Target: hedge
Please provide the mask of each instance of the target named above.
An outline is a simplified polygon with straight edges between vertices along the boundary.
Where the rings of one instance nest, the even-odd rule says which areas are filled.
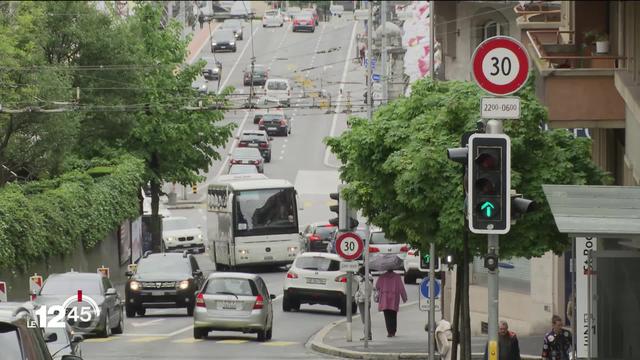
[[[51,256],[68,254],[81,242],[85,248],[92,248],[125,220],[136,217],[139,212],[138,195],[145,166],[141,160],[131,157],[123,157],[115,161],[110,169],[110,175],[93,178],[90,170],[74,170],[54,179],[31,182],[26,184],[9,184],[0,189],[0,269],[17,270],[25,270],[31,264]]]

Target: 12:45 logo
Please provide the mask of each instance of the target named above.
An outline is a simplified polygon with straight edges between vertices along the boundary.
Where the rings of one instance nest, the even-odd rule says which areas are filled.
[[[43,305],[37,308],[34,312],[36,316],[35,323],[31,322],[27,325],[30,327],[51,328],[65,328],[67,322],[76,325],[80,323],[97,323],[100,318],[100,308],[92,298],[88,296],[83,296],[81,291],[78,291],[78,295],[69,297],[60,305]]]

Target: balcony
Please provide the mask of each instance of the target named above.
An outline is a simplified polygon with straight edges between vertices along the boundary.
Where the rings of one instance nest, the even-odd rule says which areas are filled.
[[[540,1],[541,2],[527,3],[520,3],[514,7],[514,11],[517,17],[516,22],[520,29],[532,29],[557,28],[560,26],[562,19],[562,3],[558,2]]]
[[[556,128],[624,128],[625,113],[623,100],[616,89],[614,82],[614,71],[622,65],[623,57],[605,54],[593,54],[592,46],[576,42],[575,32],[545,29],[543,30],[526,30],[523,39],[533,63],[538,73],[536,88],[538,96],[548,108],[550,125]]]

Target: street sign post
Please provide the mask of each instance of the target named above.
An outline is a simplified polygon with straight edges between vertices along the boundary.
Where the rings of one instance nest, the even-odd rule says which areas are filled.
[[[429,311],[431,304],[429,282],[429,278],[425,277],[421,282],[419,288],[419,309],[422,311]],[[439,299],[441,289],[441,285],[439,280],[435,280],[434,285],[434,298],[435,311],[440,311],[440,302],[435,300]]]
[[[375,81],[380,81],[380,74],[372,74],[372,80]]]
[[[102,275],[103,277],[110,278],[110,270],[107,266],[106,268],[104,265],[98,268],[97,269],[97,273]]]
[[[520,119],[520,99],[516,97],[496,97],[492,98],[488,97],[483,97],[481,100],[481,117],[484,119]]]
[[[30,277],[29,282],[30,295],[30,299],[31,301],[35,300],[36,295],[40,290],[43,284],[43,280],[42,276],[41,276],[36,273],[34,273],[34,275]]]
[[[349,232],[347,232],[338,236],[336,243],[336,253],[341,257],[346,260],[355,260],[360,257],[364,249],[364,245],[361,238],[357,234]]]
[[[529,59],[526,51],[523,45],[518,41],[510,37],[502,36],[496,36],[483,41],[475,50],[472,57],[472,72],[474,80],[482,89],[491,94],[499,96],[503,96],[511,94],[519,90],[527,81],[529,74]]]
[[[356,272],[358,271],[360,266],[358,262],[356,261],[345,261],[340,263],[340,271],[349,272]]]

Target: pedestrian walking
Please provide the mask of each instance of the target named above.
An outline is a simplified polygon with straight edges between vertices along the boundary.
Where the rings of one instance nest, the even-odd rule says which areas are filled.
[[[569,360],[572,347],[572,334],[567,330],[563,329],[563,322],[561,317],[557,315],[553,315],[552,320],[552,330],[545,334],[543,346],[542,357],[543,360]]]
[[[498,360],[519,360],[521,359],[518,339],[515,333],[509,330],[507,321],[499,321],[498,338]],[[487,360],[488,358],[488,354],[487,347],[485,347],[484,359]]]
[[[355,278],[358,285],[358,289],[355,295],[355,300],[359,309],[362,322],[365,327],[365,310],[369,315],[369,319],[371,319],[370,315],[371,301],[371,295],[369,294],[369,305],[367,309],[365,309],[365,299],[367,298],[366,287],[367,285],[371,292],[373,283],[373,278],[370,273],[365,276],[365,268],[361,266]],[[371,328],[369,326],[368,333],[368,340],[372,340]],[[365,340],[364,335],[361,339],[361,341]]]
[[[399,310],[399,301],[402,297],[403,302],[407,302],[407,295],[401,276],[392,270],[388,270],[387,272],[381,275],[376,283],[378,310],[384,313],[385,322],[388,334],[387,337],[393,337],[396,335],[397,327],[397,313]]]

